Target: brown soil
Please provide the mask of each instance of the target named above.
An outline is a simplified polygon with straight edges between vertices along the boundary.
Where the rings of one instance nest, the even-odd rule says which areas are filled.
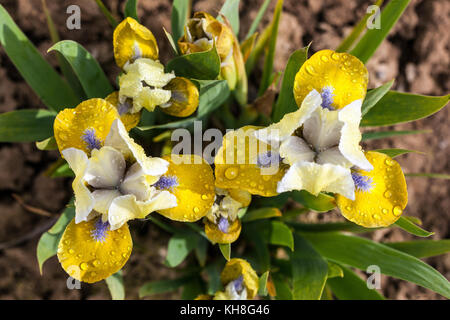
[[[11,195],[17,194],[28,204],[50,212],[56,217],[70,197],[70,179],[49,179],[43,173],[58,156],[57,152],[41,152],[32,144],[5,144],[0,144],[0,244],[7,244],[8,249],[0,250],[0,299],[97,299],[110,298],[105,284],[83,285],[81,290],[67,290],[66,276],[54,257],[45,264],[43,277],[39,275],[35,254],[39,234],[48,227],[52,218],[37,215],[25,210]],[[388,38],[379,49],[368,65],[370,73],[370,88],[396,78],[395,89],[422,94],[441,95],[450,92],[449,56],[450,3],[442,0],[413,0],[406,12]],[[370,1],[362,0],[285,0],[278,41],[275,68],[282,71],[291,52],[312,42],[312,52],[326,48],[335,48],[363,14]],[[62,39],[71,39],[79,42],[89,50],[100,63],[113,83],[118,71],[112,56],[112,30],[93,0],[66,1],[47,1]],[[405,172],[450,172],[448,159],[450,144],[448,121],[450,112],[447,108],[432,117],[410,124],[398,125],[395,129],[432,129],[433,133],[417,136],[410,136],[367,144],[368,148],[393,147],[425,151],[427,155],[410,154],[399,158]],[[163,266],[168,234],[147,223],[133,223],[134,253],[124,270],[128,298],[137,298],[139,285],[147,281],[175,277],[175,271]],[[409,203],[406,214],[421,218],[425,229],[436,232],[432,239],[450,238],[450,194],[448,181],[434,179],[408,178]],[[44,53],[51,45],[40,0],[0,0],[16,22],[49,61],[56,66],[55,55]],[[0,51],[0,112],[26,108],[44,108],[42,103],[23,80],[1,48]],[[170,29],[170,0],[140,1],[139,14],[143,24],[150,28],[157,38],[163,63],[171,57],[171,50],[162,28]],[[440,298],[436,294],[408,283],[389,278],[383,278],[383,293],[390,299],[427,299]],[[241,36],[245,35],[263,0],[243,0],[240,7],[241,25]],[[82,21],[81,30],[67,30],[65,24],[67,6],[75,3],[80,6]],[[377,241],[398,241],[413,238],[399,229],[376,231],[373,236]],[[427,260],[431,265],[450,279],[450,254]],[[194,9],[217,13],[223,0],[194,0]],[[104,1],[113,12],[120,12],[125,0]],[[336,213],[309,217],[312,219],[340,219]],[[153,298],[172,298],[180,295],[159,295]],[[270,21],[270,14],[265,14],[264,23]],[[269,11],[273,12],[273,2]]]

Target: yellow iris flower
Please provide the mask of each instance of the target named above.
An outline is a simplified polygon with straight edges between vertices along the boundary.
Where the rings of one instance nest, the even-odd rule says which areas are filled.
[[[353,170],[352,175],[355,185],[355,199],[351,200],[342,195],[336,195],[336,201],[339,208],[344,217],[353,222],[366,227],[386,227],[398,220],[407,204],[408,197],[405,177],[399,164],[388,156],[379,152],[370,151],[365,154],[375,169],[370,171],[358,170]]]
[[[144,108],[151,112],[158,106],[168,114],[180,117],[185,117],[195,112],[198,106],[198,88],[189,80],[182,77],[176,77],[173,73],[166,73],[163,66],[158,60],[159,53],[156,40],[151,31],[132,18],[128,17],[117,26],[113,33],[114,54],[117,65],[122,68],[124,72],[119,78],[118,108],[121,115],[138,113]]]
[[[75,193],[75,217],[65,231],[59,244],[58,256],[62,266],[71,276],[81,281],[94,282],[102,280],[121,269],[130,256],[132,244],[127,222],[133,219],[142,219],[152,212],[157,211],[171,219],[179,221],[196,221],[204,217],[214,202],[214,179],[211,167],[200,157],[193,155],[177,156],[173,155],[164,159],[146,156],[144,150],[130,138],[125,127],[118,117],[111,124],[109,133],[102,142],[96,140],[95,132],[91,131],[88,152],[71,146],[61,152],[76,175],[72,185]]]
[[[238,41],[234,35],[229,25],[222,23],[206,12],[196,12],[191,19],[189,19],[184,28],[184,35],[177,41],[182,54],[187,54],[206,51],[211,49],[215,46],[221,61],[221,67],[220,78],[225,79],[229,87],[234,93],[238,102],[242,105],[246,105],[247,95],[247,81],[244,62]]]
[[[241,231],[241,223],[238,217],[238,211],[242,208],[249,207],[251,200],[251,194],[244,190],[235,189],[225,190],[220,188],[216,188],[215,202],[214,203],[206,215],[204,220],[205,226],[205,233],[209,240],[215,243],[231,243],[237,240]]]

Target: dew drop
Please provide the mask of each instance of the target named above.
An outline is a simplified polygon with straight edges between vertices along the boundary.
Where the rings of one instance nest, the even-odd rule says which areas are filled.
[[[380,218],[381,217],[377,214],[373,214],[372,216],[375,220],[379,220]]]
[[[385,164],[389,166],[391,166],[395,163],[394,162],[393,160],[388,158],[388,159],[385,160]]]
[[[402,213],[403,211],[401,207],[397,205],[398,206],[394,206],[393,211],[394,216],[399,217]]]
[[[194,207],[193,209],[194,213],[197,213],[201,210],[197,207]]]
[[[327,62],[329,60],[327,56],[323,55],[322,54],[321,59],[323,62]]]
[[[345,209],[349,211],[353,209],[352,208],[351,206],[347,206]]]
[[[225,174],[224,172],[226,178],[231,180],[236,178],[237,177],[239,172],[238,168],[234,167],[230,167],[225,170]]]
[[[387,214],[388,212],[389,211],[385,208],[383,208],[382,211],[383,214]]]
[[[332,52],[331,58],[336,61],[339,61],[340,59],[340,55],[338,53],[334,52],[333,54]]]
[[[311,65],[307,65],[306,68],[306,72],[311,75],[315,75],[315,73],[316,73],[314,69]]]
[[[209,197],[205,194],[202,194],[201,198],[203,199],[201,200],[207,200],[208,198]]]
[[[94,260],[93,263],[94,267],[99,267],[101,264],[100,260]]]
[[[388,199],[392,197],[392,192],[389,190],[387,190],[386,192],[385,190],[384,197]]]
[[[70,249],[68,250],[69,254],[74,254],[75,250],[74,252],[74,249]]]
[[[85,262],[84,262],[80,264],[80,269],[85,271],[86,270],[88,269],[88,264]]]
[[[265,181],[269,181],[271,178],[271,176],[269,175],[263,175],[263,180]]]
[[[112,250],[111,252],[110,250],[110,255],[112,256],[116,255],[116,252]]]

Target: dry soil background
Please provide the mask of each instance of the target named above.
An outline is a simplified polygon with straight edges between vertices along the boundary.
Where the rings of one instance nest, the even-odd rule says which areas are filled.
[[[65,282],[66,276],[54,258],[45,264],[43,277],[39,274],[35,254],[38,235],[50,225],[70,197],[70,181],[63,179],[50,179],[44,175],[45,170],[58,156],[56,152],[40,152],[31,144],[5,144],[0,144],[0,249],[0,290],[0,299],[86,299],[109,298],[105,284],[84,285],[82,290],[67,290]],[[422,94],[441,95],[450,92],[449,59],[450,2],[443,0],[413,0],[397,25],[369,63],[371,88],[395,78],[395,89]],[[291,52],[312,42],[312,51],[328,48],[335,48],[365,11],[371,1],[359,0],[334,1],[330,0],[285,0],[278,41],[275,68],[282,71]],[[47,1],[62,39],[70,39],[80,42],[93,54],[113,81],[119,70],[114,64],[112,52],[112,30],[93,0]],[[428,172],[449,173],[449,108],[429,118],[412,124],[397,125],[395,129],[432,129],[433,133],[420,136],[410,136],[369,144],[370,148],[394,147],[425,151],[427,156],[412,154],[404,156],[399,160],[405,172]],[[150,280],[175,277],[175,272],[163,266],[168,235],[149,224],[134,223],[133,234],[135,245],[134,253],[125,268],[125,283],[127,287],[127,298],[137,298],[138,285]],[[422,218],[425,228],[436,233],[433,239],[449,238],[450,206],[449,184],[446,180],[408,178],[409,203],[405,213]],[[24,32],[52,64],[56,65],[55,56],[44,53],[51,45],[40,0],[0,0]],[[26,108],[44,108],[42,104],[18,73],[1,48],[0,51],[0,112]],[[171,50],[161,27],[170,30],[170,0],[140,0],[139,13],[143,24],[150,28],[157,38],[163,63],[171,57]],[[383,277],[382,291],[390,299],[427,299],[440,297],[429,291],[404,282]],[[242,0],[240,8],[241,35],[245,34],[263,0]],[[66,8],[71,4],[77,4],[81,7],[82,30],[69,30],[65,28]],[[412,237],[397,229],[374,232],[375,240],[406,240]],[[432,265],[450,279],[450,254],[427,260]],[[223,0],[194,1],[194,9],[217,13]],[[27,211],[12,197],[16,193],[28,204],[52,213],[53,217],[44,217]],[[122,11],[125,0],[103,1],[115,13]],[[332,213],[326,216],[308,215],[306,219],[318,220],[339,219],[338,214]],[[160,295],[153,298],[179,298],[177,294]],[[273,10],[273,4],[262,22],[267,23]],[[250,79],[258,79],[258,74]]]

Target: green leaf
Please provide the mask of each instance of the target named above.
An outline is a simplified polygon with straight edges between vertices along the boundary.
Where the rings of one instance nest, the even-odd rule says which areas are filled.
[[[361,126],[383,126],[412,121],[424,118],[433,114],[438,111],[446,105],[450,99],[450,95],[442,96],[428,96],[397,92],[398,91],[389,91],[384,97],[379,100],[377,104],[370,109],[362,119]]]
[[[51,137],[41,141],[37,141],[36,143],[36,147],[40,150],[54,150],[58,149],[56,141],[54,137],[54,136]]]
[[[327,279],[338,277],[342,277],[341,278],[344,276],[344,272],[342,268],[337,264],[329,261],[327,261],[328,267]]]
[[[292,300],[293,296],[292,291],[289,286],[282,278],[275,274],[272,277],[275,288],[276,293],[276,297],[274,297],[278,300]]]
[[[72,107],[76,105],[80,102],[76,97],[75,93],[69,86],[40,54],[34,46],[14,22],[3,6],[0,4],[0,43],[3,47],[6,53],[22,76],[28,84],[48,108],[58,111],[66,107]]]
[[[345,264],[365,271],[369,265],[378,265],[383,274],[404,280],[409,281],[436,292],[450,299],[450,282],[437,271],[430,266],[418,259],[402,252],[364,238],[333,233],[323,233],[319,234],[309,233],[301,233],[314,247],[320,254],[328,259],[341,264]]]
[[[64,163],[64,164],[60,166],[53,171],[50,176],[51,178],[64,177],[75,177],[75,175],[74,173],[67,163]]]
[[[122,270],[119,270],[118,272],[105,279],[112,298],[112,300],[124,300],[125,298],[125,290],[123,282]]]
[[[61,71],[68,83],[75,93],[76,95],[81,101],[86,99],[85,94],[79,82],[77,77],[73,71],[70,65],[60,53],[56,53],[57,57],[58,63],[61,69]],[[53,44],[59,42],[60,38],[56,27],[49,11],[45,0],[42,0],[42,4],[44,13],[46,17],[48,27],[51,39]]]
[[[307,191],[303,190],[301,191],[293,191],[291,194],[292,199],[308,208],[312,209],[319,212],[326,212],[335,208],[336,205],[334,197],[328,195],[321,192],[317,197]]]
[[[353,29],[351,33],[343,40],[336,50],[338,52],[347,52],[352,46],[358,38],[363,31],[365,30],[368,19],[371,17],[372,13],[370,12],[371,13],[366,13],[363,17]],[[378,0],[373,4],[379,7],[381,7],[383,0]]]
[[[359,58],[365,64],[375,52],[378,47],[387,36],[392,27],[393,27],[408,5],[411,0],[396,0],[394,1],[390,1],[382,11],[380,18],[380,28],[369,29],[350,52],[353,55]]]
[[[214,263],[210,264],[204,269],[206,273],[207,277],[207,294],[213,295],[218,291],[220,290],[222,286],[220,278],[221,272],[223,265],[219,263]]]
[[[226,80],[192,80],[199,85],[200,89],[199,106],[196,115],[182,120],[167,123],[159,125],[142,126],[138,127],[138,130],[143,131],[155,129],[184,128],[191,126],[196,121],[200,120],[208,115],[218,108],[228,97],[230,93]]]
[[[298,109],[298,107],[294,98],[293,89],[295,76],[300,68],[307,59],[309,46],[298,50],[297,50],[291,54],[287,63],[284,73],[281,87],[279,95],[273,110],[272,116],[272,120],[276,122],[280,121],[283,116],[287,113],[293,112]]]
[[[379,293],[374,289],[369,289],[366,282],[350,269],[343,266],[339,266],[343,271],[343,277],[337,278],[328,279],[327,283],[330,287],[336,297],[341,300],[384,300],[385,298]]]
[[[63,40],[52,46],[48,51],[49,52],[54,50],[62,54],[70,65],[77,76],[88,98],[104,98],[111,93],[113,89],[108,79],[101,68],[99,64],[91,54],[77,42],[70,40]]]
[[[417,134],[430,133],[433,131],[431,130],[410,130],[408,131],[391,131],[371,132],[367,132],[362,134],[362,141],[381,139],[397,136]]]
[[[56,222],[47,232],[43,233],[38,243],[37,248],[37,258],[40,272],[42,275],[42,268],[44,263],[50,258],[55,255],[56,255],[59,242],[64,232],[66,227],[75,216],[75,208],[73,205],[72,200],[66,209],[65,209]]]
[[[124,13],[125,17],[130,17],[134,19],[139,22],[139,19],[137,15],[137,5],[138,1],[136,0],[128,0],[126,3],[124,10]]]
[[[139,293],[139,297],[142,298],[146,296],[157,294],[174,291],[186,283],[192,280],[195,275],[189,274],[189,275],[181,277],[177,279],[171,280],[166,280],[147,282],[140,288]]]
[[[227,244],[219,244],[219,248],[224,258],[228,261],[230,260],[231,252],[231,244],[229,243],[225,243]]]
[[[101,0],[95,0],[99,8],[113,28],[117,27],[118,23],[111,13],[106,7]]]
[[[377,88],[368,91],[362,105],[361,112],[363,117],[384,95],[388,93],[394,82],[394,79],[390,81]]]
[[[389,149],[377,149],[373,151],[375,151],[386,154],[392,158],[394,158],[401,155],[409,153],[413,153],[424,154],[423,152],[419,151],[405,149],[391,148]]]
[[[245,39],[249,39],[255,32],[257,30],[258,26],[266,11],[271,1],[272,0],[265,0],[264,2],[258,11],[258,12],[255,19],[253,21],[245,38]]]
[[[163,27],[163,30],[167,38],[168,39],[171,46],[174,51],[175,54],[178,55],[178,49],[175,41],[170,33]]]
[[[402,216],[395,223],[396,226],[414,235],[421,237],[428,237],[434,234],[434,232],[429,232],[416,225],[412,222]]]
[[[295,241],[295,250],[291,255],[293,294],[293,299],[298,300],[319,300],[321,296],[327,279],[328,269],[327,263],[317,251],[303,238],[296,234],[294,235]]]
[[[443,240],[421,240],[402,242],[396,242],[382,243],[385,245],[394,249],[404,252],[417,258],[425,258],[445,254],[450,252],[450,239],[445,239]]]
[[[280,221],[274,221],[276,220],[270,222],[269,235],[270,236],[266,238],[269,243],[275,245],[281,245],[286,246],[293,251],[294,249],[294,241],[291,229],[287,225]]]
[[[206,262],[207,256],[207,251],[209,242],[203,237],[199,237],[197,245],[195,248],[195,254],[200,266],[204,267]]]
[[[46,139],[53,136],[53,123],[56,116],[54,112],[42,109],[23,109],[0,114],[0,142],[31,142]]]
[[[224,15],[227,19],[228,20],[235,35],[239,35],[239,4],[240,0],[226,0],[223,5],[219,13]],[[223,22],[223,18],[219,15],[216,19]]]
[[[275,217],[281,217],[282,215],[281,211],[279,209],[275,208],[261,208],[259,209],[251,210],[246,213],[243,217],[241,222],[248,222],[261,219],[265,219]]]
[[[173,3],[171,17],[171,28],[173,37],[176,43],[184,33],[184,26],[190,16],[191,12],[191,8],[192,0],[173,0]]]
[[[268,237],[269,227],[266,223],[253,222],[247,224],[243,231],[246,237],[250,240],[249,242],[253,245],[257,258],[257,265],[254,267],[261,272],[269,271],[270,265],[270,255],[266,241],[267,241]]]
[[[193,300],[200,294],[204,292],[202,283],[198,277],[195,277],[184,285],[183,288],[181,298],[183,300]]]
[[[269,40],[269,46],[265,58],[263,72],[260,85],[259,87],[258,96],[262,95],[270,85],[270,78],[273,72],[273,66],[275,54],[278,31],[279,22],[282,10],[283,4],[283,0],[278,0],[275,9],[274,14],[272,19],[272,23],[271,32]]]
[[[269,274],[269,271],[267,271],[263,273],[259,279],[259,284],[258,295],[262,296],[266,296],[268,294],[267,285],[268,278]]]
[[[220,59],[215,47],[214,47],[207,51],[193,53],[176,57],[168,62],[166,66],[166,72],[174,71],[177,76],[205,80],[215,80],[218,76],[220,72]]]
[[[169,241],[166,260],[167,264],[171,267],[175,267],[181,263],[187,256],[197,245],[199,236],[193,232],[182,232],[184,233],[179,232],[172,237]]]
[[[296,230],[300,231],[309,232],[325,232],[344,231],[357,233],[361,233],[372,232],[378,229],[376,228],[365,228],[354,223],[348,221],[346,222],[324,223],[307,223],[291,222],[287,222],[288,225]]]
[[[446,179],[450,179],[450,175],[448,174],[430,173],[406,173],[405,176],[408,177],[424,177],[429,178]]]

